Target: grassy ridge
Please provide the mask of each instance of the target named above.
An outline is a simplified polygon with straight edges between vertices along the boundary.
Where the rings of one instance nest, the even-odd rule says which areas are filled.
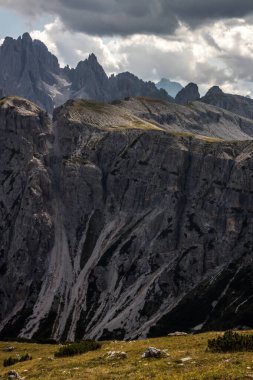
[[[169,337],[130,342],[103,342],[100,350],[86,353],[78,356],[63,358],[54,358],[54,353],[59,349],[59,345],[45,345],[26,343],[10,343],[16,347],[12,355],[18,354],[22,355],[29,351],[34,359],[27,362],[19,363],[7,368],[3,368],[3,360],[11,355],[7,352],[3,352],[3,348],[9,345],[5,342],[0,342],[0,378],[4,380],[9,369],[15,370],[27,380],[39,379],[48,380],[68,380],[72,379],[95,380],[123,379],[136,380],[145,379],[168,380],[240,380],[253,378],[253,357],[251,352],[229,353],[213,353],[207,350],[208,340],[213,339],[221,334],[215,333],[178,337]],[[141,356],[146,348],[151,346],[168,351],[168,356],[160,359],[142,359]],[[107,351],[124,351],[128,354],[125,360],[107,359]]]

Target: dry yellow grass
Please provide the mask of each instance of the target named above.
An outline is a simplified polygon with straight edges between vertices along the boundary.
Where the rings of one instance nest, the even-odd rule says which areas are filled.
[[[129,342],[104,342],[100,350],[69,358],[54,359],[54,353],[58,347],[53,345],[42,345],[27,343],[13,343],[0,342],[0,378],[5,379],[9,370],[14,369],[26,380],[38,379],[43,380],[63,380],[78,379],[82,380],[129,379],[134,380],[147,379],[166,380],[164,379],[177,380],[223,380],[248,379],[253,378],[253,353],[236,353],[228,354],[207,352],[207,340],[218,335],[216,332],[203,334],[178,337],[169,337]],[[33,360],[17,364],[7,368],[3,368],[3,360],[18,353],[23,354],[27,352],[32,355]],[[141,356],[148,346],[153,346],[160,349],[167,350],[168,357],[160,359],[142,359]],[[117,360],[108,360],[106,357],[107,351],[123,351],[127,352],[127,359]],[[16,349],[11,353],[3,352],[3,348],[10,345],[14,345]],[[182,361],[185,357],[190,360]]]

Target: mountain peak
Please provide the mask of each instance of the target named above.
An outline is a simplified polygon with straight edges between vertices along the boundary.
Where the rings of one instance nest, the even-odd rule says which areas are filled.
[[[92,54],[89,54],[88,59],[89,62],[92,62],[97,63],[98,61],[96,55],[94,53],[90,53]]]
[[[186,104],[200,99],[200,95],[198,90],[198,86],[194,83],[190,82],[189,84],[178,93],[175,99],[177,104]]]
[[[183,89],[183,87],[180,83],[172,81],[169,79],[163,77],[157,84],[156,82],[156,86],[158,89],[162,89],[165,90],[168,94],[174,98],[175,98],[179,91]]]
[[[4,41],[2,45],[3,47],[8,46],[12,44],[13,44],[14,40],[12,37],[7,37],[9,36],[5,37]]]
[[[161,77],[160,84],[162,82],[171,83],[171,80],[167,78],[163,77],[162,79]]]
[[[186,85],[185,89],[191,89],[198,90],[198,85],[192,82],[191,82],[187,85]]]
[[[109,78],[93,52],[84,60],[79,62],[75,68],[71,69],[67,66],[63,69],[60,68],[57,58],[49,52],[47,46],[39,40],[35,39],[33,40],[29,33],[25,33],[17,39],[8,38],[0,48],[1,65],[0,72],[0,88],[4,88],[4,95],[16,95],[23,96],[34,102],[46,110],[51,114],[56,106],[60,105],[70,98],[78,98],[91,99],[101,101],[111,101],[115,99],[123,99],[129,96],[144,96],[173,101],[165,92],[157,90],[154,83],[150,82],[145,82],[135,75],[128,72]],[[11,64],[15,61],[15,65]]]
[[[25,42],[32,42],[32,39],[29,33],[27,32],[22,35],[22,40]]]
[[[211,96],[219,94],[223,94],[223,92],[219,86],[214,86],[210,88],[207,92],[205,96]]]

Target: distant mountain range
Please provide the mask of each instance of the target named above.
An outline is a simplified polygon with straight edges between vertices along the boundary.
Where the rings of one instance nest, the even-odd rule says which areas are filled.
[[[192,102],[199,101],[224,109],[233,113],[249,119],[253,119],[253,101],[251,98],[232,94],[224,93],[218,86],[214,86],[208,90],[205,96],[201,98],[198,90],[198,86],[194,83],[190,83],[178,93],[175,99],[175,102],[182,105],[186,105]]]
[[[201,101],[227,110],[231,112],[235,113],[241,116],[253,119],[253,101],[251,98],[238,95],[228,94],[223,92],[218,86],[214,86],[209,90],[205,96],[201,98]]]
[[[156,87],[159,89],[164,89],[171,97],[175,98],[178,93],[183,89],[183,87],[180,83],[171,81],[169,79],[163,78],[156,84]]]
[[[184,89],[180,83],[164,78],[156,84],[150,81],[146,82],[140,79],[132,73],[126,72],[108,77],[94,54],[90,54],[87,59],[78,63],[76,68],[60,67],[57,57],[50,53],[45,44],[38,40],[32,40],[30,34],[26,33],[17,39],[6,37],[0,49],[0,97],[7,96],[21,96],[32,101],[52,115],[54,108],[63,104],[68,100],[81,98],[105,102],[111,102],[115,100],[122,100],[129,97],[143,96],[166,101],[183,105],[195,101],[199,101],[213,105],[247,118],[253,118],[253,100],[249,98],[238,95],[226,94],[217,86],[212,87],[201,99],[197,84],[189,83]]]
[[[117,99],[123,99],[130,96],[146,96],[159,99],[173,101],[173,98],[169,96],[165,90],[157,88],[153,82],[145,82],[129,72],[126,72],[108,77],[102,67],[98,62],[96,57],[93,53],[86,60],[79,62],[76,68],[69,68],[69,66],[61,68],[57,58],[49,52],[46,46],[40,40],[32,40],[30,34],[26,33],[16,40],[7,36],[0,48],[0,86],[2,94],[9,95],[17,95],[22,96],[34,102],[47,111],[52,114],[54,108],[62,104],[69,99],[81,98],[98,100],[99,101],[111,101]]]

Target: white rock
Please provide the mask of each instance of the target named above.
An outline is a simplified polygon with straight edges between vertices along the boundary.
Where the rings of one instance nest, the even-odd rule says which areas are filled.
[[[181,332],[175,331],[177,332],[169,333],[168,336],[184,336],[189,335],[185,332]]]
[[[193,359],[190,357],[187,357],[179,359],[182,360],[180,361],[184,363],[185,362],[190,361]]]
[[[169,355],[165,352],[159,349],[153,347],[149,347],[149,349],[148,347],[144,353],[143,352],[142,358],[160,358],[166,356],[168,356]]]
[[[126,359],[127,357],[127,356],[126,352],[116,351],[109,351],[107,354],[107,359]]]
[[[3,348],[3,351],[6,352],[11,352],[15,350],[15,347],[11,346]]]

